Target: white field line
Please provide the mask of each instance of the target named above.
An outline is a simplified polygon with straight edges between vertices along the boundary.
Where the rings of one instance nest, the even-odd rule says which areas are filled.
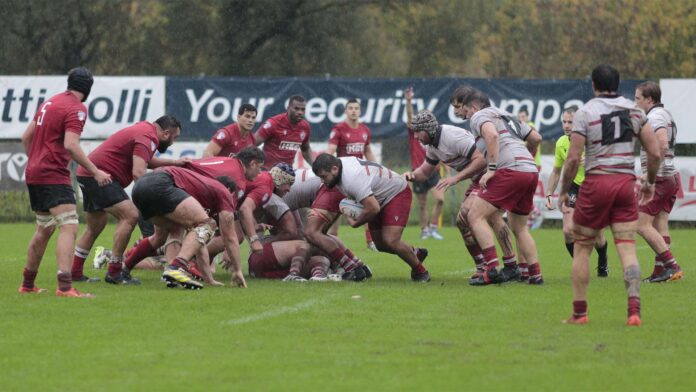
[[[280,316],[286,314],[300,312],[324,304],[332,298],[325,298],[323,299],[312,299],[289,306],[283,306],[279,308],[270,310],[256,314],[224,321],[223,324],[232,325],[241,325],[257,321]]]

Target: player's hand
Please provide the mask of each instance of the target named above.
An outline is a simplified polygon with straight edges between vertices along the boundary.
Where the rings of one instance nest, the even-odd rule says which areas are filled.
[[[486,171],[481,177],[479,181],[479,183],[481,186],[481,187],[485,189],[487,186],[487,182],[492,178],[495,173],[495,171],[494,171],[488,170],[490,171]]]
[[[258,232],[262,232],[269,231],[274,228],[272,227],[274,226],[267,224],[263,223],[259,223],[258,225],[257,223],[256,231]]]
[[[241,288],[247,288],[247,285],[244,277],[242,271],[237,271],[232,274],[231,279],[231,284]]]
[[[345,215],[347,221],[350,226],[354,228],[358,227],[357,222],[356,220],[351,217],[347,215]]]
[[[251,251],[254,253],[262,253],[263,251],[263,244],[258,239],[250,244]]]
[[[179,167],[183,166],[188,163],[192,162],[192,161],[191,157],[187,156],[183,157],[182,157],[174,161],[174,166],[178,166]]]
[[[435,188],[438,190],[446,191],[449,187],[456,185],[457,181],[454,177],[447,177],[442,179],[436,184]]]
[[[561,211],[561,212],[566,213],[568,208],[569,208],[568,204],[570,200],[568,193],[562,193],[559,195],[558,202],[558,206]]]
[[[98,169],[97,172],[94,177],[97,182],[99,186],[104,186],[109,184],[112,182],[111,175],[103,171]]]
[[[407,182],[413,182],[415,179],[413,173],[414,172],[405,172],[403,175]]]
[[[646,181],[642,183],[640,190],[640,194],[639,205],[644,205],[650,202],[654,196],[655,186],[654,184],[650,184]]]
[[[548,210],[554,210],[555,208],[553,204],[552,197],[551,195],[547,195],[545,199],[545,205]]]
[[[406,87],[408,88],[404,89],[404,97],[407,101],[411,101],[412,100],[414,96],[414,92],[413,87]]]

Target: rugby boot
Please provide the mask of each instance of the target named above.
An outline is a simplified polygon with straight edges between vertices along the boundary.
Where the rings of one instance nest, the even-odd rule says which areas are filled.
[[[366,273],[364,269],[360,267],[356,267],[356,268],[350,271],[343,273],[342,278],[342,280],[345,280],[356,281],[356,282],[365,280],[367,277]]]
[[[425,248],[416,248],[416,252],[415,252],[418,259],[422,264],[428,256],[428,250]]]
[[[197,267],[196,263],[193,261],[189,261],[187,264],[187,272],[195,279],[202,282],[204,281],[203,275]]]
[[[426,270],[425,272],[421,273],[417,272],[416,270],[412,270],[411,273],[411,280],[415,282],[428,282],[432,279],[431,278],[428,271]]]
[[[65,297],[86,298],[92,298],[96,297],[92,294],[88,293],[83,293],[74,288],[69,289],[71,290],[66,291],[62,291],[58,289],[56,289],[55,295],[58,297]]]
[[[563,320],[564,325],[565,324],[569,324],[582,325],[587,324],[589,320],[588,319],[587,315],[578,316],[574,315],[571,315],[567,320]]]
[[[521,279],[521,273],[518,267],[509,267],[505,266],[500,270],[501,280],[502,283],[513,281],[520,281]]]
[[[84,282],[91,283],[100,282],[100,278],[98,277],[91,277],[91,278],[84,275],[80,276],[82,277],[72,279],[73,282],[80,282],[80,283]]]
[[[629,316],[626,323],[627,326],[640,326],[642,325],[642,321],[639,314],[634,314],[630,316]]]
[[[371,269],[365,264],[358,268],[362,268],[365,274],[365,279],[370,279],[373,275]]]
[[[184,269],[171,266],[168,266],[165,270],[162,275],[163,280],[167,282],[167,286],[170,287],[170,284],[176,284],[190,290],[198,290],[203,289],[203,285],[191,278],[191,276]]]
[[[484,271],[480,276],[475,279],[470,279],[469,284],[475,286],[480,286],[498,283],[502,282],[501,281],[501,275],[497,269],[494,268],[489,270]]]
[[[287,282],[307,282],[307,279],[304,278],[298,275],[292,274],[290,274],[286,276],[282,281]]]
[[[47,289],[44,289],[36,287],[31,288],[27,288],[23,286],[20,286],[18,290],[19,294],[30,294],[34,293],[39,294],[47,291]]]
[[[129,270],[124,267],[117,275],[107,274],[105,276],[105,282],[112,284],[125,285],[140,285],[141,283],[139,279],[132,277]]]
[[[665,267],[662,272],[658,275],[653,277],[651,275],[649,282],[652,283],[659,283],[669,281],[674,281],[679,280],[683,278],[683,272],[679,266],[676,266],[676,268]]]

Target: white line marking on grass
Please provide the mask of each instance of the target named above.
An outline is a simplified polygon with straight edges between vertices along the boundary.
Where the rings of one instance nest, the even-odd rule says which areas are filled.
[[[457,275],[463,275],[467,274],[472,273],[476,270],[474,269],[470,269],[472,270],[462,270],[450,271],[446,272],[443,274],[442,275],[450,276]]]
[[[240,325],[249,323],[290,313],[296,313],[302,311],[324,304],[330,300],[330,298],[326,298],[324,299],[312,299],[290,306],[284,306],[277,309],[270,310],[256,314],[234,319],[227,320],[223,324],[236,325]]]

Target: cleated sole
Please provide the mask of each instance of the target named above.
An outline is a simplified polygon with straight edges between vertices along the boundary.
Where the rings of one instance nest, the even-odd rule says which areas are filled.
[[[163,279],[167,281],[167,287],[172,288],[178,286],[182,287],[189,290],[198,290],[203,289],[203,286],[199,283],[192,279],[185,281],[181,281],[172,276],[167,275],[163,275]],[[177,286],[169,286],[171,283]]]

